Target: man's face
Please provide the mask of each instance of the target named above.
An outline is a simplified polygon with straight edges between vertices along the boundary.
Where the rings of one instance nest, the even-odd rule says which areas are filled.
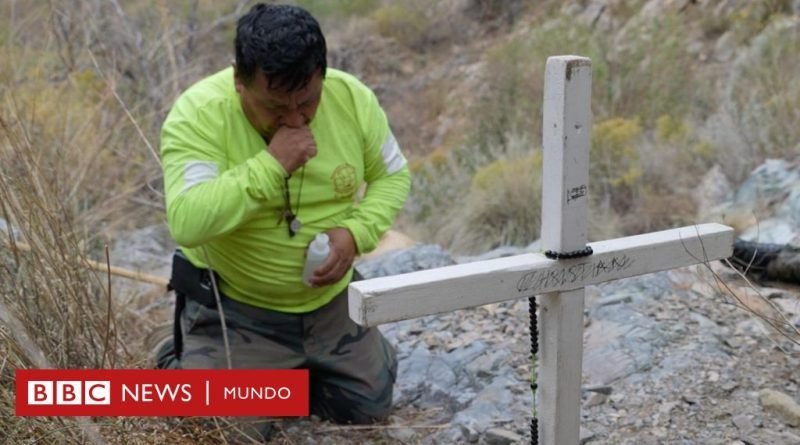
[[[242,107],[246,116],[255,129],[264,136],[271,138],[280,127],[298,128],[309,124],[315,115],[321,98],[323,78],[321,72],[317,71],[312,77],[307,85],[300,89],[292,92],[268,87],[268,79],[259,69],[249,85],[244,84],[235,69],[235,87],[240,96]]]

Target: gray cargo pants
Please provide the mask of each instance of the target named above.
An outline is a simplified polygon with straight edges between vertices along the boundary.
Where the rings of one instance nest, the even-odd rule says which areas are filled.
[[[397,367],[395,351],[377,328],[365,328],[352,321],[348,315],[346,288],[328,304],[317,310],[302,314],[283,313],[250,306],[224,297],[222,301],[233,368],[309,369],[310,387],[310,412],[320,417],[340,423],[369,423],[387,418],[390,412]],[[218,309],[204,306],[188,298],[180,319],[183,336],[183,350],[178,367],[186,369],[199,369],[228,368]]]

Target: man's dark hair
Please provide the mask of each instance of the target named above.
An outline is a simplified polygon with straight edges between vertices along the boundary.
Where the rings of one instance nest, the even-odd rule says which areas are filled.
[[[235,42],[235,59],[238,76],[245,85],[249,85],[255,77],[257,68],[261,70],[268,80],[268,87],[290,91],[295,91],[307,85],[314,73],[319,69],[324,77],[327,66],[326,57],[326,43],[318,22],[313,18],[309,12],[299,7],[288,5],[269,5],[261,3],[256,5],[238,21]]]

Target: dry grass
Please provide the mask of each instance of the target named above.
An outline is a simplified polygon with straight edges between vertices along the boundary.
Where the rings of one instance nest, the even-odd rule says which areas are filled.
[[[702,283],[706,286],[705,293],[720,296],[725,304],[730,304],[757,319],[774,334],[774,338],[782,338],[796,346],[800,346],[800,328],[793,323],[790,314],[777,304],[756,285],[750,279],[750,265],[741,270],[736,267],[727,259],[721,260],[726,267],[725,276],[706,259],[696,258],[702,260],[701,264],[704,274],[698,274],[698,283]],[[776,343],[776,348],[788,355],[794,355],[793,351],[787,351],[780,345]],[[754,253],[753,260],[754,260],[757,253]],[[733,275],[734,279],[728,278]]]
[[[497,247],[508,245],[520,245],[537,238],[540,231],[539,210],[541,206],[542,184],[538,177],[529,173],[542,170],[542,151],[528,151],[528,141],[522,138],[513,138],[508,143],[508,148],[505,153],[496,155],[496,160],[478,169],[474,174],[464,203],[448,214],[448,218],[438,230],[437,239],[449,246],[449,250],[461,253],[478,254]]]
[[[0,388],[0,412],[14,413],[14,370],[29,368],[111,368],[143,366],[143,354],[133,346],[138,344],[136,319],[125,308],[125,303],[111,294],[110,277],[90,271],[88,260],[98,239],[86,236],[78,223],[85,215],[72,205],[72,196],[88,196],[89,191],[73,192],[66,170],[52,163],[65,160],[56,149],[52,152],[37,150],[36,131],[24,126],[18,115],[10,113],[17,123],[12,126],[4,119],[0,121],[0,163],[3,173],[0,177],[0,211],[4,218],[20,229],[20,240],[8,233],[2,233],[3,247],[0,251],[0,347],[5,351]],[[0,419],[0,428],[6,436],[6,443],[20,443],[31,440],[49,443],[104,443],[99,437],[118,438],[120,434],[104,434],[97,431],[123,431],[136,421],[120,419],[98,420],[59,418],[20,418],[4,414]],[[103,211],[114,206],[98,196],[95,205]],[[141,420],[137,428],[147,432],[147,420]],[[29,244],[30,250],[21,249],[22,243]],[[138,443],[153,443],[148,439]]]
[[[59,2],[4,2],[0,8],[9,19],[0,24],[3,59],[20,62],[1,66],[0,78],[0,217],[9,223],[9,230],[0,233],[0,377],[0,429],[3,443],[192,443],[200,431],[209,429],[195,420],[101,418],[97,419],[51,418],[20,418],[14,416],[14,370],[29,368],[134,368],[147,366],[146,352],[141,349],[141,323],[126,296],[112,294],[111,277],[87,267],[108,262],[107,247],[116,231],[163,219],[160,209],[160,170],[153,148],[159,120],[177,93],[209,59],[191,60],[193,51],[214,43],[196,41],[233,17],[223,17],[198,30],[203,7],[196,1],[186,23],[174,24],[175,12],[164,5],[156,9],[124,10],[116,3],[85,0],[66,5]],[[187,60],[198,64],[186,70]],[[142,41],[143,34],[157,38]]]

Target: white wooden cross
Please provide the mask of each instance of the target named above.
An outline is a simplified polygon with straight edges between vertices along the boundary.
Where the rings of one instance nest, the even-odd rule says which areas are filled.
[[[732,228],[718,224],[703,224],[647,234],[591,243],[592,255],[579,258],[552,260],[540,254],[527,254],[355,282],[349,286],[349,316],[359,324],[369,326],[513,299],[539,296],[539,364],[538,381],[539,443],[543,445],[575,445],[579,444],[583,332],[584,288],[589,285],[730,257],[735,233]],[[542,227],[542,246],[546,251],[567,252],[585,249],[587,240],[586,231],[591,123],[591,60],[582,57],[561,56],[548,58],[546,68],[543,129],[544,157]]]

